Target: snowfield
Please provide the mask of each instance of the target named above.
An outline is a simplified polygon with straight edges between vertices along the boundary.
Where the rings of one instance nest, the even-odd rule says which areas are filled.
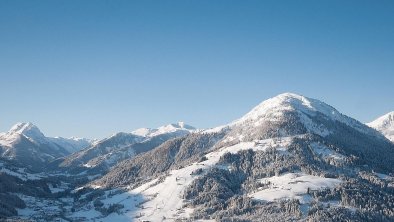
[[[308,189],[313,190],[319,190],[325,188],[333,188],[342,182],[339,179],[325,178],[309,175],[302,173],[289,173],[279,176],[275,176],[261,179],[260,182],[264,184],[268,185],[268,188],[256,192],[249,195],[251,197],[258,200],[270,202],[282,199],[299,199],[301,204],[305,204],[310,203],[311,198],[308,194]]]

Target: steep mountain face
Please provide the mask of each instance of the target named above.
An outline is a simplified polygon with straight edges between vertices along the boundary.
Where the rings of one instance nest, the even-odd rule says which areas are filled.
[[[379,131],[391,141],[394,142],[394,111],[389,113],[388,113],[367,124],[369,126]]]
[[[359,122],[342,114],[329,105],[317,100],[290,93],[285,93],[263,102],[243,117],[227,125],[195,133],[166,142],[152,150],[119,163],[104,176],[90,183],[90,187],[109,189],[121,188],[126,191],[110,197],[101,197],[102,206],[96,209],[107,208],[116,203],[118,215],[104,215],[89,219],[112,220],[131,220],[136,217],[142,220],[160,220],[167,218],[196,220],[201,219],[215,219],[219,221],[282,221],[293,220],[316,221],[341,221],[345,220],[362,221],[392,221],[394,217],[394,180],[391,174],[394,172],[394,155],[392,151],[394,145],[378,132]],[[87,210],[80,209],[78,215]]]
[[[78,167],[82,169],[87,168],[94,172],[103,171],[126,159],[127,159],[136,155],[150,150],[160,145],[166,141],[174,138],[183,136],[195,131],[195,128],[180,122],[180,123],[163,126],[156,129],[142,128],[129,133],[118,133],[106,139],[101,140],[92,146],[73,154],[65,159],[59,166],[73,168]]]
[[[89,144],[85,143],[84,144],[78,143],[74,144],[71,140],[55,138],[47,138],[36,126],[31,123],[18,123],[11,128],[8,132],[0,135],[0,147],[1,157],[11,160],[15,160],[17,163],[25,165],[32,169],[41,170],[49,162],[57,158],[70,154],[70,150],[75,150],[78,146],[82,147]]]

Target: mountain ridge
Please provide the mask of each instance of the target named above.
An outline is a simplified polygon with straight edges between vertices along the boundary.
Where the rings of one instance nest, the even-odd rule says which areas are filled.
[[[183,123],[169,124],[158,129],[141,128],[128,133],[117,133],[69,156],[57,159],[53,164],[69,163],[53,172],[34,174],[10,165],[0,172],[1,179],[15,181],[7,189],[20,184],[33,190],[29,185],[33,178],[43,196],[38,197],[21,195],[9,208],[22,206],[21,201],[26,203],[27,210],[21,211],[21,218],[55,220],[60,214],[69,220],[96,221],[160,221],[164,219],[170,221],[184,220],[189,221],[209,220],[226,221],[394,221],[394,173],[394,145],[379,132],[352,118],[341,113],[333,107],[321,101],[292,93],[284,93],[264,101],[240,118],[222,126],[205,130],[191,129]],[[38,202],[44,211],[56,209],[59,214],[51,217],[40,211],[33,212]],[[19,139],[32,147],[32,142],[24,135]],[[57,201],[48,197],[65,197]]]
[[[44,169],[46,164],[56,159],[67,155],[77,150],[90,145],[89,141],[85,139],[67,139],[59,137],[55,138],[45,136],[36,125],[30,122],[25,123],[20,123],[14,124],[8,132],[0,134],[0,150],[2,158],[14,159],[22,164],[28,165],[36,170]]]
[[[154,149],[131,158],[116,165],[105,175],[91,182],[88,187],[99,189],[120,189],[128,191],[120,194],[112,199],[124,198],[125,212],[130,211],[136,213],[126,213],[118,217],[124,219],[139,215],[141,220],[158,220],[175,216],[179,219],[187,216],[190,220],[213,219],[224,221],[235,219],[250,221],[272,217],[272,221],[302,220],[311,221],[331,220],[323,215],[335,215],[336,220],[375,220],[379,218],[392,218],[392,211],[377,216],[368,208],[369,204],[381,204],[386,211],[394,199],[390,193],[391,188],[377,188],[375,183],[389,185],[392,181],[378,178],[392,178],[388,175],[394,170],[393,145],[381,134],[358,121],[342,114],[330,106],[320,101],[293,94],[285,93],[263,102],[241,118],[226,125],[167,141]],[[134,193],[144,197],[144,207],[140,209],[128,206],[136,201]],[[353,190],[365,191],[378,194],[370,196],[368,201],[362,199],[363,195]],[[363,210],[352,214],[347,209],[356,207]],[[331,208],[323,204],[323,198],[335,206]],[[282,212],[283,204],[294,210]],[[332,193],[332,197],[327,197],[326,191]],[[386,202],[382,197],[389,198],[391,202]],[[105,203],[113,203],[110,197]],[[107,220],[115,219],[111,216]]]
[[[197,129],[181,122],[174,124],[170,124],[159,127],[155,129],[143,128],[138,129],[131,132],[130,133],[120,132],[96,142],[95,144],[80,151],[76,152],[65,158],[63,162],[59,165],[62,167],[79,167],[81,166],[93,169],[94,168],[98,168],[102,170],[108,169],[117,163],[138,154],[152,149],[168,140],[186,135],[194,132]]]

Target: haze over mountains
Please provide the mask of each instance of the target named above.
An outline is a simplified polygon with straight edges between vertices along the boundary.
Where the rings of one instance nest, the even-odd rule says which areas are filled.
[[[143,128],[127,133],[118,133],[99,141],[80,139],[49,138],[44,136],[37,127],[30,123],[17,124],[8,132],[0,135],[1,167],[0,198],[13,200],[0,204],[0,216],[10,218],[28,218],[40,221],[56,220],[103,221],[186,221],[205,220],[228,221],[390,221],[394,221],[394,146],[393,142],[394,114],[389,113],[366,125],[341,113],[322,101],[291,93],[284,93],[262,102],[245,115],[229,124],[206,130],[198,130],[182,122],[171,124],[154,129]]]

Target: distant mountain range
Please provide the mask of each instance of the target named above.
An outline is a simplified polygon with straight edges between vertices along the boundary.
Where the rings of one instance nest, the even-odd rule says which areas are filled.
[[[2,155],[0,178],[0,200],[13,200],[0,205],[0,217],[18,219],[30,219],[40,221],[70,220],[75,221],[289,221],[394,221],[394,172],[393,113],[389,113],[366,125],[341,113],[331,106],[321,101],[292,93],[284,93],[264,101],[242,117],[228,124],[211,129],[199,130],[181,122],[160,127],[156,129],[143,128],[127,133],[118,133],[99,141],[80,139],[47,138],[32,124],[17,124],[8,132],[0,136]]]
[[[13,160],[23,165],[33,169],[40,170],[49,162],[54,160],[54,159],[68,155],[74,152],[91,145],[92,141],[80,138],[68,138],[57,137],[53,138],[45,136],[36,126],[31,123],[18,123],[11,128],[7,133],[0,134],[0,147],[1,157]]]
[[[152,149],[171,139],[187,135],[196,131],[195,128],[180,121],[179,123],[163,126],[156,129],[144,128],[138,129],[129,133],[117,133],[94,144],[65,158],[63,162],[59,164],[62,167],[66,167],[73,168],[78,167],[82,170],[88,169],[96,173],[102,173],[103,170],[106,170],[118,163],[129,158]]]

